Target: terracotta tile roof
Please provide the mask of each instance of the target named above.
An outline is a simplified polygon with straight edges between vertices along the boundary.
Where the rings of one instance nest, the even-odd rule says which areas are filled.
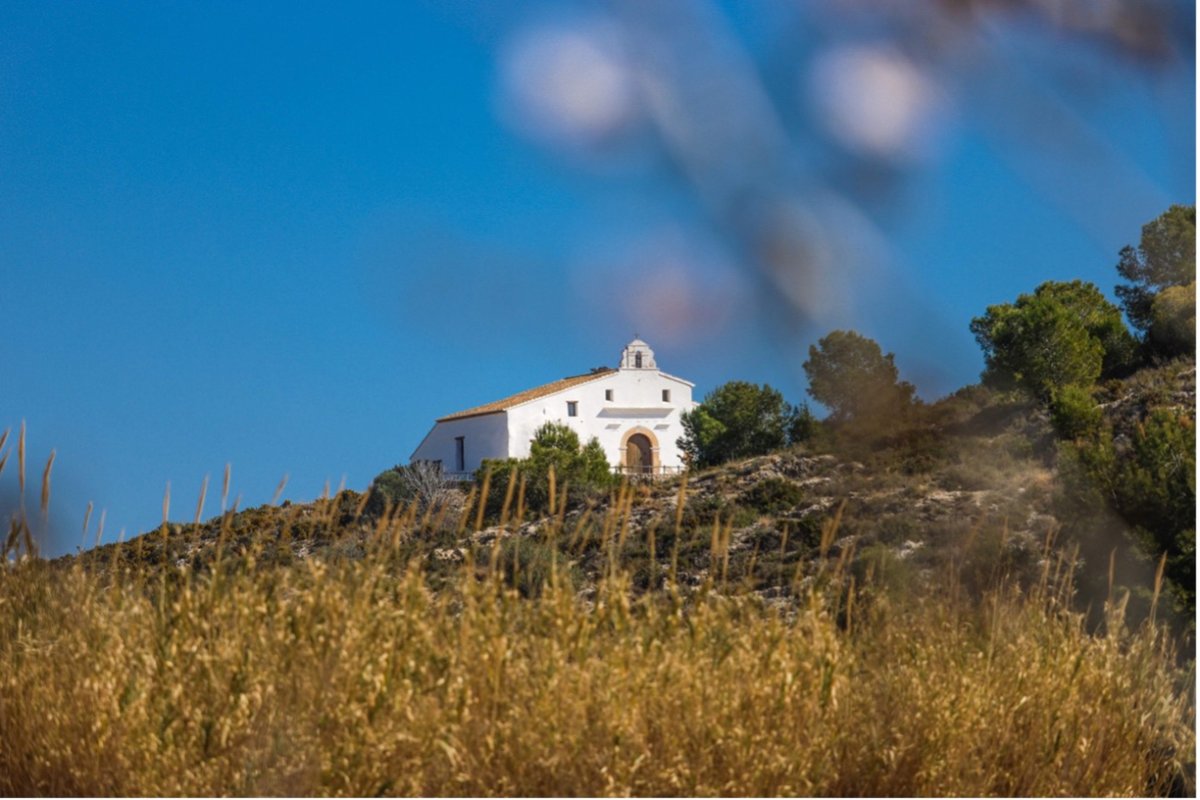
[[[616,373],[615,369],[608,368],[594,372],[568,377],[524,391],[496,401],[438,418],[435,422],[442,422],[500,412],[523,403],[592,381]]]

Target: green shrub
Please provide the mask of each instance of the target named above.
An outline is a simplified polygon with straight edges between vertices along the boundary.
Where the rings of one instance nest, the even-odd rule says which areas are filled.
[[[559,505],[565,487],[569,506],[578,506],[581,498],[594,500],[608,491],[616,482],[598,440],[594,438],[581,448],[577,434],[567,426],[556,423],[546,423],[536,432],[531,444],[531,456],[526,459],[489,459],[482,462],[475,478],[477,489],[482,490],[485,477],[490,473],[485,508],[487,518],[496,520],[501,514],[511,478],[516,481],[510,500],[509,513],[515,515],[522,495],[520,483],[524,479],[523,504],[527,512],[540,513],[550,510],[550,472],[553,467],[555,479],[555,507]]]
[[[708,394],[700,405],[682,415],[682,423],[685,433],[678,443],[694,467],[703,468],[742,458],[765,454],[812,435],[814,427],[808,409],[797,410],[785,401],[782,394],[768,385],[760,386],[742,381],[730,381],[718,387]]]
[[[1108,428],[1060,448],[1059,470],[1063,487],[1061,502],[1065,511],[1089,519],[1108,504],[1132,527],[1145,554],[1152,559],[1167,555],[1166,576],[1185,615],[1193,613],[1195,598],[1195,426],[1191,419],[1160,408],[1139,424],[1127,448],[1118,449]]]
[[[1195,585],[1195,428],[1192,420],[1165,410],[1156,410],[1139,427],[1134,436],[1130,453],[1117,464],[1114,484],[1118,509],[1126,519],[1135,525],[1152,557],[1167,555],[1167,574],[1179,589],[1184,600],[1194,607]]]
[[[1070,282],[1049,281],[1039,285],[1033,294],[1020,295],[1014,303],[989,306],[984,316],[973,319],[970,328],[985,355],[984,382],[999,388],[1020,387],[1043,401],[1050,399],[1057,390],[1070,385],[1090,385],[1103,375],[1115,375],[1126,369],[1133,359],[1136,343],[1122,322],[1120,310],[1106,299],[1095,285],[1078,280]]]
[[[1195,428],[1192,419],[1162,409],[1154,411],[1139,427],[1134,435],[1129,455],[1117,463],[1115,487],[1122,507],[1133,513],[1138,523],[1154,529],[1167,530],[1182,530],[1193,526],[1195,499]]]
[[[901,458],[901,467],[905,475],[925,474],[931,472],[946,461],[952,449],[940,431],[916,429],[905,432],[898,437],[898,452]]]
[[[1059,444],[1057,466],[1061,482],[1060,503],[1069,516],[1080,516],[1093,514],[1104,507],[1112,497],[1112,487],[1117,457],[1111,430],[1105,427],[1090,438]]]
[[[386,508],[394,508],[403,503],[409,502],[412,496],[400,472],[405,468],[402,464],[378,474],[372,482],[368,490],[369,496],[364,512],[373,517],[379,517]]]
[[[1065,439],[1075,439],[1092,435],[1098,431],[1102,422],[1102,412],[1088,389],[1078,386],[1065,386],[1055,392],[1050,407],[1051,421],[1059,436]]]
[[[740,505],[732,505],[732,510],[728,515],[728,522],[735,528],[742,528],[747,527],[755,523],[762,514],[758,510]]]
[[[902,513],[885,517],[879,521],[875,528],[875,532],[881,542],[890,545],[897,545],[909,540],[923,540],[923,532],[921,524],[909,513]]]
[[[692,495],[687,498],[681,518],[681,525],[684,530],[693,531],[702,526],[711,526],[719,514],[725,520],[733,507],[723,496],[716,492]]]
[[[796,521],[788,523],[790,536],[793,542],[801,543],[806,549],[813,550],[818,548],[820,544],[825,520],[820,514],[809,514]]]
[[[757,482],[741,496],[741,504],[745,507],[761,513],[774,515],[792,510],[804,498],[804,492],[798,484],[784,478],[771,477]]]
[[[812,413],[807,403],[803,403],[795,409],[789,424],[788,437],[789,443],[796,444],[810,441],[819,433],[820,423]]]

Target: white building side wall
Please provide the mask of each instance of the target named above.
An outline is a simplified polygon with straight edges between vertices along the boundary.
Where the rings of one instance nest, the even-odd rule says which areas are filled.
[[[489,414],[437,423],[412,455],[412,460],[441,461],[443,470],[448,473],[456,472],[456,437],[464,437],[464,466],[466,472],[475,472],[484,458],[505,458],[508,454],[509,439],[505,412]]]
[[[508,410],[508,438],[510,454],[518,459],[528,457],[530,442],[538,429],[547,422],[563,423],[577,432],[582,444],[596,436],[611,466],[622,464],[622,445],[626,434],[634,428],[651,431],[658,447],[658,464],[663,467],[676,468],[683,466],[683,458],[676,441],[683,435],[681,413],[694,407],[691,385],[669,377],[656,370],[629,369],[619,371]],[[577,402],[577,417],[568,416],[568,402]],[[662,390],[670,391],[670,401],[663,401]],[[606,401],[606,390],[611,390],[613,399]]]

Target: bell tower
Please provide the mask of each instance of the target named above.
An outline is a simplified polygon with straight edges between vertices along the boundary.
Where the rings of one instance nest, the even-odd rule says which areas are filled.
[[[647,343],[637,338],[635,333],[635,337],[622,351],[619,368],[622,370],[633,369],[657,370],[653,352]]]

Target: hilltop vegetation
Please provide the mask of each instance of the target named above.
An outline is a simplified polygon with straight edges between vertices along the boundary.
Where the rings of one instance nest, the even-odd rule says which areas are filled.
[[[685,477],[622,485],[565,469],[550,487],[549,468],[499,462],[472,484],[421,483],[419,469],[390,470],[365,495],[347,491],[327,501],[246,510],[196,526],[180,525],[84,555],[86,562],[142,564],[147,570],[170,564],[207,570],[219,548],[231,555],[254,548],[256,564],[292,564],[316,556],[335,560],[360,558],[381,528],[399,525],[398,559],[421,561],[433,585],[455,581],[470,553],[495,547],[524,567],[506,574],[511,586],[533,595],[555,561],[572,587],[587,598],[615,565],[629,571],[634,591],[660,590],[672,576],[681,585],[696,587],[715,575],[770,602],[792,602],[796,585],[821,569],[821,531],[836,519],[838,536],[827,544],[827,557],[844,559],[854,574],[873,572],[870,592],[933,590],[949,570],[977,595],[1002,580],[1032,585],[1047,546],[1073,558],[1080,610],[1091,608],[1094,623],[1107,599],[1129,592],[1128,612],[1136,622],[1146,618],[1160,556],[1168,551],[1167,601],[1161,610],[1186,634],[1190,596],[1170,578],[1174,553],[1154,546],[1149,530],[1174,532],[1182,550],[1187,539],[1169,524],[1183,525],[1195,499],[1187,483],[1194,457],[1179,432],[1194,405],[1195,364],[1185,358],[1098,386],[1091,429],[1107,444],[1107,460],[1087,461],[1091,438],[1062,439],[1053,411],[1029,397],[981,387],[967,388],[937,403],[912,409],[906,426],[883,436],[820,426],[806,441],[767,454],[701,470]],[[1159,479],[1166,462],[1177,465],[1172,482]],[[1099,469],[1109,469],[1108,485],[1097,481]],[[1160,515],[1134,524],[1149,509]]]

